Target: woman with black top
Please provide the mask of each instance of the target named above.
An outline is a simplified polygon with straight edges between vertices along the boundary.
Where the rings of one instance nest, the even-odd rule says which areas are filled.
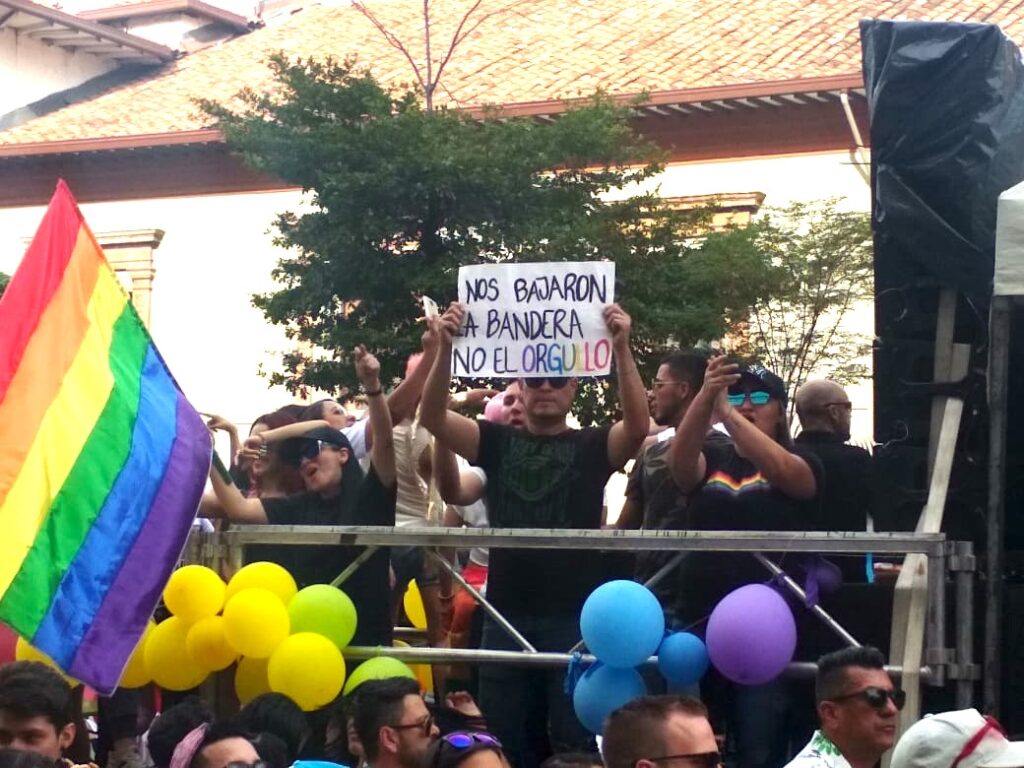
[[[305,422],[266,432],[262,436],[267,443],[280,441],[280,456],[298,469],[307,491],[280,498],[245,498],[234,485],[226,484],[216,471],[210,474],[219,509],[204,509],[204,514],[224,517],[234,522],[281,525],[395,525],[396,480],[391,418],[379,380],[380,364],[362,345],[355,350],[356,372],[368,400],[369,426],[373,436],[370,467],[365,474],[354,457],[351,445],[342,433],[323,422]],[[391,644],[392,627],[388,607],[388,549],[382,547],[344,583],[343,588],[356,605],[358,620],[353,644]],[[301,588],[312,583],[330,583],[360,552],[354,547],[320,546],[277,546],[271,559],[289,569]]]
[[[669,465],[678,488],[689,495],[682,527],[694,530],[814,530],[818,519],[819,496],[824,480],[820,464],[814,455],[792,446],[786,415],[787,394],[783,380],[760,365],[741,366],[718,356],[709,360],[703,384],[683,418],[673,440]],[[721,686],[712,678],[708,687],[712,698],[727,698],[723,708],[737,765],[747,768],[771,768],[787,763],[786,720],[790,702],[787,690],[781,681],[753,687]],[[682,562],[683,605],[681,617],[688,623],[700,623],[726,593],[745,584],[769,581],[771,575],[748,553],[692,553]],[[710,441],[705,438],[712,424],[721,423],[732,441]]]

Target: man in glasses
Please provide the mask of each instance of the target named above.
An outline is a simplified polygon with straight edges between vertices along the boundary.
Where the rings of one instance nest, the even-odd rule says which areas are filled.
[[[611,713],[605,722],[603,733],[602,751],[605,768],[720,768],[721,755],[704,705],[695,699],[682,696],[667,695],[641,697],[630,702]]]
[[[892,768],[1024,768],[1024,741],[1009,741],[1001,725],[994,718],[981,715],[975,708],[927,716],[910,727],[904,734],[894,749],[890,764]]]
[[[424,702],[417,681],[407,678],[391,678],[364,682],[358,687],[353,708],[353,724],[363,746],[365,762],[372,768],[420,768],[431,745],[439,736],[440,732]]]
[[[865,646],[837,651],[819,659],[815,690],[820,727],[805,747],[785,768],[873,768],[895,741],[897,715],[905,700],[904,692],[895,688],[884,666],[884,658],[878,649]]]
[[[466,418],[447,409],[451,372],[452,339],[464,324],[465,308],[454,302],[434,326],[439,334],[438,354],[424,389],[420,420],[444,446],[486,471],[486,499],[490,524],[494,527],[580,529],[601,527],[604,487],[610,475],[636,454],[648,432],[649,412],[646,394],[630,349],[631,318],[617,305],[606,306],[603,317],[611,334],[623,419],[613,425],[572,430],[566,422],[577,388],[577,379],[554,375],[522,380],[526,427],[520,428]],[[579,640],[578,617],[585,598],[602,580],[602,558],[589,551],[514,550],[499,548],[490,552],[487,598],[537,650],[565,652]],[[536,753],[532,746],[548,734],[554,752],[586,750],[592,743],[563,692],[563,672],[486,666],[480,670],[480,705],[516,768],[535,768],[547,755]],[[484,648],[517,651],[521,647],[496,623],[488,617],[483,630]],[[532,714],[546,712],[549,728],[537,730]]]

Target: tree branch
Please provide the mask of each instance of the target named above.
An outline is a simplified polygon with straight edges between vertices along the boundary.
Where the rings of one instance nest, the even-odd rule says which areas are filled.
[[[508,12],[518,6],[534,0],[517,0],[510,4],[486,13],[463,32],[464,27],[469,19],[481,6],[483,0],[476,0],[472,7],[463,16],[452,38],[451,43],[447,52],[440,62],[434,80],[435,85],[440,82],[443,71],[459,45],[471,34],[492,17]]]
[[[359,0],[352,0],[352,6],[369,20],[390,45],[400,51],[410,63],[420,87],[427,93],[427,83],[424,79],[420,68],[406,47],[398,37],[388,30],[378,18]]]

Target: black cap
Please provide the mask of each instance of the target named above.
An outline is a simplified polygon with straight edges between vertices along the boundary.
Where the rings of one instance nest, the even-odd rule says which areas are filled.
[[[782,379],[759,363],[749,364],[740,364],[739,369],[741,381],[745,380],[762,390],[767,392],[774,398],[779,401],[785,406],[788,401],[786,386]]]
[[[341,431],[328,426],[318,426],[312,428],[300,436],[286,439],[280,445],[280,455],[284,461],[295,463],[305,442],[317,440],[344,448],[352,454],[353,450],[348,438]]]

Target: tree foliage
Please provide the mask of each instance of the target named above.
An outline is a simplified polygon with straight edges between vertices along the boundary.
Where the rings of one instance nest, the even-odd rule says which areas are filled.
[[[270,322],[284,326],[297,347],[284,356],[284,372],[275,378],[293,390],[312,388],[335,392],[355,385],[348,353],[359,342],[378,350],[387,377],[399,376],[406,356],[420,346],[420,297],[427,294],[442,305],[456,298],[456,274],[460,265],[517,261],[613,260],[617,268],[617,298],[634,317],[636,353],[647,374],[666,347],[720,337],[733,319],[744,317],[761,286],[762,256],[756,248],[726,253],[701,247],[688,237],[701,229],[701,216],[667,209],[655,194],[627,194],[661,171],[659,151],[634,133],[629,109],[600,94],[548,121],[507,118],[497,110],[475,115],[443,109],[424,110],[416,92],[386,89],[351,61],[288,60],[278,55],[270,61],[278,87],[270,94],[241,91],[241,107],[200,103],[249,165],[303,188],[309,207],[277,216],[275,244],[287,249],[274,273],[280,289],[253,299]],[[591,383],[581,416],[587,422],[603,414],[604,383]]]
[[[4,273],[0,272],[0,296],[2,296],[10,280],[9,276]]]
[[[812,375],[848,384],[871,373],[861,360],[871,351],[871,328],[851,328],[851,309],[871,298],[874,289],[870,221],[867,213],[841,211],[835,198],[808,203],[794,203],[780,209],[767,209],[751,227],[721,236],[728,240],[728,249],[755,251],[767,265],[765,290],[754,301],[749,322],[739,330],[740,346],[782,377],[791,393]],[[720,250],[726,247],[725,242],[708,246]]]

